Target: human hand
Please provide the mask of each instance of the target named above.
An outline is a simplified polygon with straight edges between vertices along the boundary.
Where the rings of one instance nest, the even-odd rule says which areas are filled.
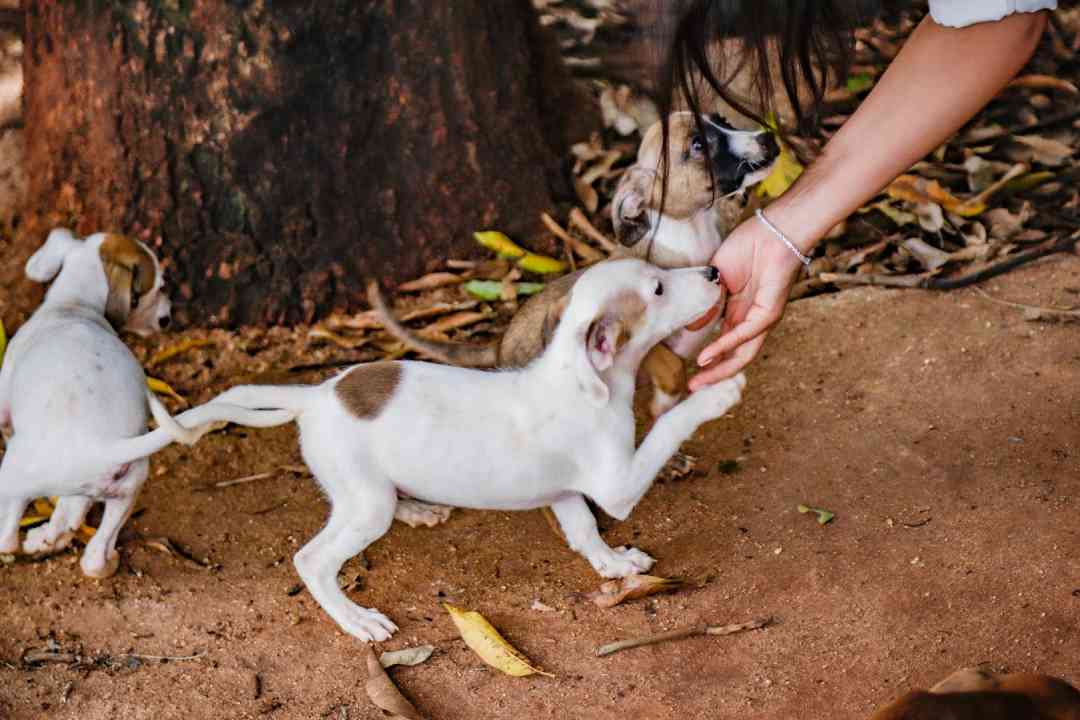
[[[756,218],[751,218],[738,226],[724,241],[711,262],[720,272],[723,283],[729,290],[721,336],[700,353],[697,362],[705,368],[691,379],[689,386],[692,392],[735,375],[758,354],[768,332],[780,319],[801,265],[797,257]]]

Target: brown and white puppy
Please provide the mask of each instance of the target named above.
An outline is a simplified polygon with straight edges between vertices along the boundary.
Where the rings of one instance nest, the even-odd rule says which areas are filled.
[[[680,112],[669,117],[669,187],[663,199],[660,179],[662,131],[658,122],[645,133],[635,164],[625,172],[612,203],[613,221],[618,239],[626,249],[619,256],[633,255],[665,269],[708,264],[726,232],[717,201],[724,196],[737,194],[767,176],[778,153],[777,145],[769,133],[737,130],[716,113],[703,118],[703,131],[699,131],[690,113]],[[580,272],[560,277],[522,305],[498,343],[482,346],[442,342],[421,338],[396,321],[377,292],[368,296],[387,330],[409,348],[448,364],[464,367],[522,367],[540,354],[558,326],[561,301],[580,276]],[[686,394],[684,359],[701,348],[718,323],[713,322],[695,332],[680,332],[651,352],[641,367],[655,389],[651,411],[656,418]]]
[[[1080,691],[1063,680],[1043,675],[1023,673],[999,674],[975,668],[967,668],[956,672],[927,691],[912,691],[874,714],[870,720],[1080,720]]]
[[[83,573],[96,577],[110,576],[118,566],[115,544],[120,527],[127,518],[148,471],[147,456],[176,440],[191,444],[215,421],[278,422],[281,414],[263,414],[222,406],[196,408],[174,419],[147,389],[144,371],[117,334],[119,327],[143,334],[157,330],[169,316],[170,304],[163,292],[158,260],[144,244],[120,235],[98,233],[80,240],[64,229],[56,229],[26,264],[26,276],[43,283],[55,279],[41,306],[13,337],[0,368],[0,425],[8,442],[0,468],[0,552],[48,553],[67,546],[95,500],[106,503],[100,527],[84,551],[81,562]],[[28,500],[44,496],[60,496],[50,522],[32,530],[20,544],[19,521]],[[146,433],[150,412],[160,428]]]

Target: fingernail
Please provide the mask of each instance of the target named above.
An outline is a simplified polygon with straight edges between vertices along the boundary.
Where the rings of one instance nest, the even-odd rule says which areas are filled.
[[[703,353],[698,359],[698,363],[699,367],[705,367],[712,363],[715,357],[713,354],[709,354]]]

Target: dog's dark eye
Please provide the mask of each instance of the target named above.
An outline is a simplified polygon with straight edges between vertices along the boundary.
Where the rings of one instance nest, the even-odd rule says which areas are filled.
[[[700,155],[704,153],[705,149],[705,144],[700,135],[694,135],[691,139],[690,146],[692,153]]]
[[[655,290],[655,295],[659,296],[662,295],[664,290],[662,282],[658,281],[657,282]]]

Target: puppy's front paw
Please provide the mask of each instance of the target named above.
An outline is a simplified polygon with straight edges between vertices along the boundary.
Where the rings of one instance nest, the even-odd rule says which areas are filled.
[[[592,563],[597,572],[604,578],[617,578],[646,572],[655,564],[655,559],[638,549],[622,546],[612,549],[601,557],[593,559]]]
[[[397,626],[378,610],[361,607],[350,602],[340,613],[335,613],[334,618],[345,631],[361,640],[379,642],[387,640],[398,630]]]
[[[84,552],[80,565],[84,575],[92,578],[101,579],[105,579],[114,575],[119,567],[119,555],[116,550],[112,550],[107,557],[103,559]]]
[[[686,402],[693,402],[695,411],[699,413],[703,422],[721,417],[740,402],[742,397],[742,392],[746,385],[746,380],[742,372],[732,378],[714,384],[694,392]]]

